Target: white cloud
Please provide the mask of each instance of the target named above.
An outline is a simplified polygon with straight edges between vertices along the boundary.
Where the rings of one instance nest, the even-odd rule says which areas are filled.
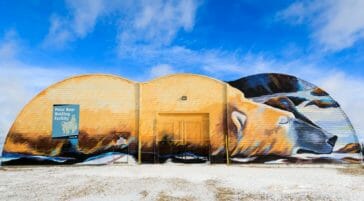
[[[44,44],[47,47],[54,47],[61,48],[68,44],[67,43],[79,38],[84,38],[88,33],[92,32],[94,28],[98,18],[103,15],[106,10],[104,1],[100,0],[91,0],[93,1],[81,0],[75,1],[67,0],[66,2],[68,6],[70,12],[70,16],[65,16],[61,17],[57,15],[53,15],[50,20],[50,26],[48,34],[45,39]]]
[[[176,70],[171,66],[167,64],[162,64],[154,66],[150,69],[150,70],[149,74],[151,79],[159,77],[170,74],[172,74],[176,73]]]
[[[5,32],[4,37],[0,42],[0,59],[3,60],[7,60],[12,58],[18,53],[19,49],[19,43],[16,31],[14,30],[10,30]]]
[[[148,48],[142,48],[133,55],[134,59],[138,59],[138,61],[145,64],[156,62],[170,65],[174,67],[175,71],[180,72],[180,71],[201,73],[221,79],[237,79],[243,76],[259,73],[268,72],[272,72],[294,74],[301,71],[307,74],[314,74],[314,67],[307,64],[305,64],[305,68],[298,69],[297,67],[303,64],[298,60],[291,60],[286,62],[282,62],[266,56],[263,54],[257,54],[238,51],[234,52],[218,50],[219,49],[194,50],[179,46],[173,46],[158,49]],[[313,70],[308,70],[309,68]]]
[[[0,99],[0,109],[1,113],[0,118],[0,154],[1,154],[3,143],[7,133],[16,117],[16,116],[27,102],[38,93],[50,85],[65,78],[82,72],[80,69],[68,67],[57,67],[32,65],[24,63],[18,59],[18,55],[22,52],[23,48],[21,47],[15,31],[12,30],[7,32],[2,40],[0,40],[0,90],[1,94]]]
[[[311,26],[313,40],[318,43],[319,47],[327,51],[339,51],[343,49],[352,47],[355,43],[364,41],[364,14],[363,10],[364,6],[364,0],[347,0],[343,1],[339,0],[312,0],[310,1],[299,1],[292,4],[287,8],[279,13],[278,14],[278,18],[282,19],[294,24],[302,24],[306,22]]]
[[[73,29],[75,34],[80,37],[84,37],[88,32],[92,31],[94,27],[98,17],[102,14],[105,8],[102,0],[94,0],[90,1],[82,0],[77,1],[67,0],[67,2],[74,15],[72,23],[73,23]]]
[[[169,46],[177,34],[179,30],[189,31],[193,29],[196,11],[198,6],[198,2],[193,0],[175,1],[163,1],[160,0],[156,1],[140,1],[136,9],[130,13],[129,17],[123,19],[119,25],[120,32],[118,38],[118,51],[120,56],[123,57],[138,54],[139,50],[149,55],[154,51],[158,51],[158,48],[162,47]]]
[[[150,46],[169,45],[179,30],[189,31],[193,29],[196,10],[199,4],[194,0],[171,1],[161,0],[152,1],[142,0],[133,1],[129,0],[111,0],[107,1],[97,0],[89,1],[85,0],[75,1],[67,0],[66,2],[70,15],[66,16],[53,15],[50,19],[50,26],[48,34],[43,42],[46,47],[63,47],[69,43],[77,39],[82,39],[92,32],[99,19],[112,15],[119,19],[114,21],[109,21],[109,23],[117,23],[119,33],[116,37],[118,42],[120,55],[133,53],[135,45]]]
[[[128,32],[133,35],[133,40],[144,40],[147,42],[155,43],[154,42],[165,44],[169,44],[176,34],[179,29],[183,29],[187,31],[192,29],[194,24],[194,17],[196,9],[195,3],[191,0],[186,0],[184,1],[156,1],[152,2],[148,1],[144,1],[141,5],[140,10],[136,11],[135,15],[132,17],[131,22],[132,23],[130,29],[123,30],[123,34],[124,33]]]
[[[49,47],[54,47],[58,48],[62,47],[68,42],[74,39],[75,36],[74,36],[72,32],[65,27],[67,23],[60,18],[56,16],[53,16],[50,21],[51,23],[51,25],[49,29],[49,32],[44,42],[44,46]]]

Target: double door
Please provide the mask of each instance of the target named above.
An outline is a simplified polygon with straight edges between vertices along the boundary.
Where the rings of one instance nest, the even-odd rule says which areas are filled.
[[[158,161],[162,162],[169,159],[182,162],[201,162],[209,160],[209,118],[208,114],[203,113],[193,114],[166,113],[166,114],[158,114],[156,129],[157,127],[157,151]]]

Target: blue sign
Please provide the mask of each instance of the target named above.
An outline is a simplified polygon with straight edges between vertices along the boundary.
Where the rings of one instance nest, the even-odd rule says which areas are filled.
[[[53,105],[53,110],[52,131],[52,137],[55,138],[77,138],[79,131],[79,105],[73,104],[56,104],[58,105]]]

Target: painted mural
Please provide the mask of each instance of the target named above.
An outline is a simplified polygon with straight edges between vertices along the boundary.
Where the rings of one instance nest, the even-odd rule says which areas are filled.
[[[142,163],[359,163],[362,159],[361,148],[350,122],[341,109],[338,103],[323,90],[311,84],[292,76],[277,74],[263,74],[246,77],[235,81],[224,82],[200,75],[180,74],[166,76],[142,83],[133,82],[117,76],[96,74],[73,77],[52,85],[39,94],[24,107],[14,122],[7,136],[2,155],[2,165],[47,164],[81,164]],[[55,110],[58,106],[67,107],[77,107],[77,113],[60,113],[62,122],[55,122]],[[60,125],[59,130],[54,129],[56,124]]]
[[[350,122],[338,103],[326,92],[322,89],[312,84],[292,76],[272,73],[273,74],[260,74],[246,77],[233,81],[227,82],[232,86],[242,91],[247,98],[257,103],[264,104],[282,110],[287,111],[293,114],[294,118],[290,120],[284,120],[280,123],[287,124],[291,124],[290,133],[295,140],[295,148],[292,153],[284,157],[281,155],[270,155],[268,156],[256,155],[246,158],[241,159],[246,162],[284,163],[289,162],[312,163],[359,163],[362,159],[361,146]],[[233,157],[232,160],[241,160]]]
[[[4,144],[3,153],[3,165],[41,164],[106,164],[119,161],[128,163],[128,159],[137,157],[137,140],[134,122],[136,117],[135,108],[135,83],[116,76],[106,75],[84,75],[64,80],[51,86],[39,94],[28,103],[19,114],[11,127]],[[58,105],[75,105],[79,106],[78,122],[74,128],[77,128],[78,134],[76,138],[66,136],[60,137],[54,135],[54,108]],[[61,123],[71,122],[72,118],[72,113],[70,120]],[[63,132],[63,128],[58,130]],[[71,126],[71,130],[75,130]]]

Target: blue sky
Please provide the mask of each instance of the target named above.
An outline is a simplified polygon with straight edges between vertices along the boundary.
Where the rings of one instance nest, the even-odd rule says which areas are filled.
[[[271,72],[286,73],[294,75],[324,88],[340,103],[351,119],[358,133],[364,134],[363,117],[358,111],[363,111],[364,107],[361,103],[364,99],[364,21],[364,0],[321,0],[299,1],[286,0],[268,1],[241,0],[233,1],[202,0],[170,1],[113,0],[71,1],[51,1],[32,0],[28,1],[0,1],[0,90],[3,95],[0,99],[0,110],[4,113],[0,120],[0,132],[4,136],[20,109],[41,90],[53,83],[72,75],[88,73],[112,73],[137,81],[145,81],[165,74],[183,72],[203,74],[225,80],[231,80],[256,73]]]

